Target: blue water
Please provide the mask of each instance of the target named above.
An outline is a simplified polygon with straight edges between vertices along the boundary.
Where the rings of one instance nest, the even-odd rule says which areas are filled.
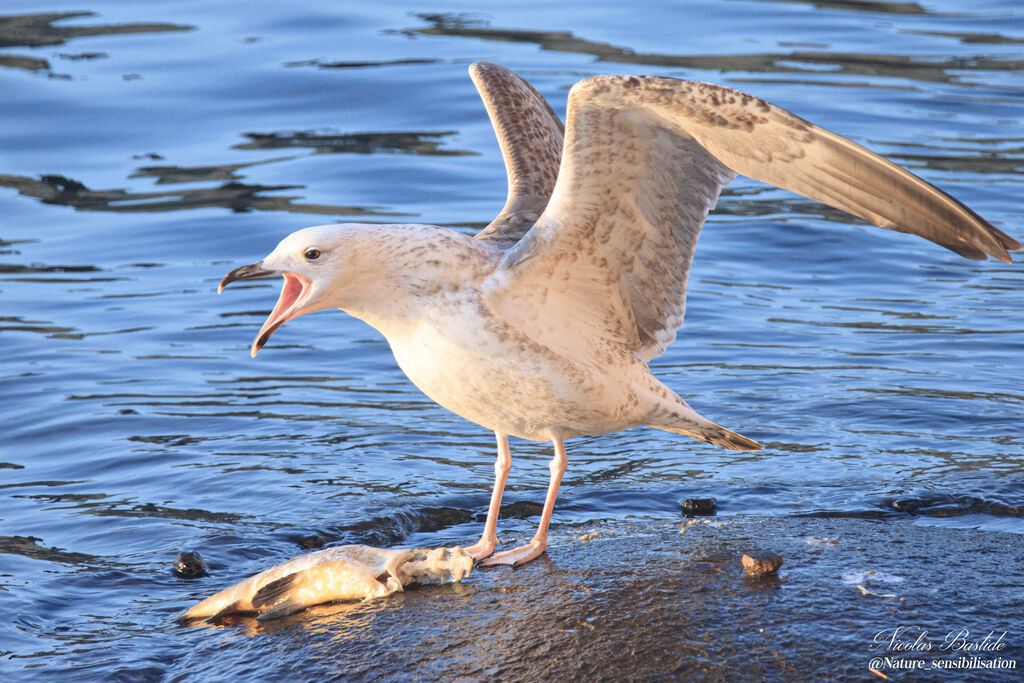
[[[570,84],[596,73],[644,73],[710,81],[749,91],[888,156],[948,191],[1017,239],[1024,237],[1024,10],[1018,0],[959,2],[585,2],[454,2],[428,9],[420,3],[254,2],[40,3],[8,0],[0,11],[0,408],[0,673],[3,678],[153,679],[188,673],[197,642],[210,636],[176,626],[171,617],[200,596],[309,548],[345,541],[411,545],[470,544],[479,534],[493,475],[493,435],[431,403],[402,376],[379,333],[337,311],[286,324],[254,361],[247,348],[277,296],[277,281],[216,293],[216,282],[232,267],[258,260],[295,228],[336,221],[425,222],[474,232],[490,221],[505,199],[505,177],[496,143],[465,67],[477,59],[502,63],[529,79],[561,114]],[[740,179],[725,192],[702,237],[691,279],[686,324],[676,343],[652,364],[658,376],[706,416],[766,444],[759,454],[736,454],[649,429],[574,440],[552,531],[552,557],[577,526],[600,520],[675,520],[682,496],[717,497],[720,515],[873,515],[894,524],[955,525],[979,530],[1024,532],[1024,267],[968,260],[920,239],[874,228],[789,193]],[[548,445],[515,441],[506,504],[518,504],[498,528],[504,540],[529,537],[547,481]],[[201,551],[212,576],[190,584],[169,572],[177,551]],[[894,500],[916,500],[917,515],[896,511]]]

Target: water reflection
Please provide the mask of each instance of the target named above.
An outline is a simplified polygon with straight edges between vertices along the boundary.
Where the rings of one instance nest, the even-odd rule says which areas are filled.
[[[57,325],[50,321],[28,320],[20,317],[0,316],[0,331],[5,332],[28,332],[42,334],[50,336],[64,335],[75,332],[75,328],[65,327]]]
[[[100,272],[103,270],[94,266],[49,266],[36,264],[30,265],[6,264],[0,264],[0,275],[9,274],[44,273],[83,273]]]
[[[75,565],[96,564],[102,561],[99,557],[83,553],[65,551],[58,548],[46,547],[40,544],[42,539],[29,536],[0,536],[0,554],[7,554],[20,555],[31,559]]]
[[[130,501],[116,501],[118,502],[100,504],[94,503],[85,503],[78,506],[82,511],[95,516],[106,517],[151,518],[159,518],[220,524],[241,524],[246,518],[242,515],[231,513],[221,513],[192,508],[188,509],[180,509],[148,503],[137,504]]]
[[[46,510],[72,510],[78,513],[101,517],[167,519],[214,524],[244,524],[248,516],[234,513],[216,512],[194,508],[184,509],[155,504],[151,502],[139,503],[130,499],[114,500],[109,494],[99,493],[63,493],[15,494],[12,498],[36,501],[47,504]],[[37,553],[37,546],[25,546],[24,539],[15,536],[16,541],[7,544],[11,547],[28,549],[20,554]],[[3,542],[0,538],[0,552],[3,552]],[[76,482],[60,482],[61,486]],[[55,549],[46,549],[48,553]]]
[[[723,216],[750,217],[770,217],[774,223],[782,223],[794,220],[805,223],[811,218],[816,218],[832,224],[870,225],[866,221],[818,202],[780,191],[767,185],[739,185],[727,187],[723,190],[719,204],[715,208],[712,215],[714,221]],[[767,283],[766,287],[774,287]]]
[[[969,57],[940,57],[862,52],[846,53],[835,51],[795,51],[787,53],[678,55],[639,52],[633,49],[576,37],[572,32],[495,28],[480,20],[463,14],[419,14],[419,18],[431,23],[429,27],[407,29],[407,33],[415,35],[462,37],[494,41],[537,44],[542,50],[594,55],[600,61],[688,69],[729,72],[776,73],[821,73],[823,68],[833,75],[911,79],[922,82],[941,82],[967,85],[959,74],[963,72],[994,71],[1014,72],[1024,69],[1024,60],[994,58],[980,55]],[[873,87],[869,81],[864,87]]]
[[[870,13],[875,13],[899,15],[935,15],[917,2],[897,2],[869,0],[756,0],[770,4],[782,2],[797,4],[808,4],[821,9]]]
[[[0,54],[0,67],[26,70],[27,71],[39,71],[48,70],[50,67],[48,60],[43,59],[14,55],[4,55]]]
[[[0,187],[7,187],[17,190],[20,195],[35,198],[44,203],[69,206],[81,211],[105,211],[121,213],[161,212],[191,210],[205,208],[226,208],[236,212],[261,211],[283,211],[295,213],[340,216],[395,216],[403,214],[378,210],[371,207],[298,203],[298,196],[266,196],[272,192],[301,189],[303,185],[261,185],[231,181],[214,188],[204,188],[159,192],[135,192],[123,189],[93,190],[76,180],[52,174],[35,178],[11,175],[0,175]],[[218,174],[230,174],[232,166],[222,167]],[[187,182],[179,179],[166,182]],[[206,173],[214,173],[209,166]]]
[[[183,625],[195,628],[206,628],[215,630],[230,629],[239,629],[250,635],[265,635],[295,627],[314,633],[330,634],[332,640],[341,641],[369,636],[373,633],[377,613],[381,611],[395,609],[384,601],[377,600],[369,602],[336,602],[310,607],[297,613],[274,619],[262,620],[250,615],[235,613],[216,618],[191,622]]]
[[[321,68],[366,68],[390,66],[428,65],[441,63],[442,60],[436,59],[401,59],[378,61],[327,61],[317,59],[313,60],[307,60],[288,62],[284,66],[289,67],[315,66]]]
[[[983,144],[961,145],[953,148],[948,145],[941,148],[917,144],[894,142],[885,143],[895,149],[888,152],[887,157],[910,169],[926,168],[930,170],[945,172],[993,174],[1011,176],[1024,170],[1024,147],[1019,146],[1020,140],[988,140]],[[911,150],[922,150],[917,152]]]
[[[122,188],[93,190],[80,181],[57,174],[46,174],[37,178],[0,174],[0,186],[15,189],[20,195],[35,198],[46,204],[71,206],[78,210],[130,213],[181,211],[205,208],[226,208],[236,212],[261,211],[282,211],[305,214],[357,217],[362,216],[391,217],[407,215],[377,207],[299,203],[300,196],[274,196],[276,192],[305,189],[301,184],[265,185],[242,182],[241,170],[254,166],[293,161],[303,155],[294,155],[243,163],[190,166],[162,165],[139,167],[129,178],[155,178],[158,185],[227,181],[214,188],[195,188],[157,192],[139,192]],[[309,154],[355,154],[398,153],[422,156],[461,156],[475,154],[469,151],[442,147],[445,138],[455,135],[456,131],[422,132],[316,133],[308,131],[245,133],[250,142],[235,145],[235,149],[250,150],[310,149]]]
[[[0,16],[0,48],[16,46],[33,47],[59,45],[76,38],[89,36],[112,35],[195,30],[194,26],[165,23],[134,23],[68,26],[54,26],[55,23],[71,19],[96,16],[96,13],[89,11],[74,11]]]
[[[416,155],[439,156],[456,156],[475,155],[472,151],[443,148],[444,138],[455,135],[458,131],[422,132],[401,132],[351,133],[347,134],[331,133],[318,134],[311,131],[293,131],[268,133],[245,133],[251,142],[235,145],[234,149],[253,150],[270,150],[294,148],[311,148],[317,153],[343,153],[370,154],[378,152],[397,152]]]
[[[149,166],[141,167],[128,178],[142,178],[147,177],[156,178],[156,184],[165,184],[188,183],[223,180],[232,181],[241,179],[245,177],[237,173],[241,169],[261,164],[270,163],[278,160],[268,160],[257,162],[187,167],[177,166]]]
[[[93,11],[74,11],[0,16],[0,48],[55,46],[80,37],[183,31],[195,30],[195,26],[166,23],[134,23],[87,25],[55,25],[56,23],[79,18],[97,16]],[[49,71],[50,63],[44,59],[19,55],[0,55],[0,67],[14,68],[32,71]],[[68,59],[92,59],[102,57],[104,53],[84,53],[80,55],[61,54],[60,57]]]
[[[1011,44],[1024,44],[1024,39],[1020,39],[993,33],[961,32],[921,31],[905,31],[912,34],[953,38],[964,44],[1002,45]]]
[[[774,317],[768,319],[771,323],[799,325],[823,328],[846,329],[871,333],[878,332],[911,334],[915,335],[928,334],[959,335],[989,335],[994,333],[1009,334],[1017,334],[1024,333],[1024,328],[997,330],[987,330],[960,328],[948,325],[899,324],[865,320],[851,321],[779,318]],[[934,317],[942,320],[942,315]]]

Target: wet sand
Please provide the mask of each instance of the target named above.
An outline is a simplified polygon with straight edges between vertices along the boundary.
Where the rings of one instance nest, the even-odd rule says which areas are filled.
[[[479,569],[463,584],[414,590],[372,603],[326,605],[264,624],[246,618],[224,625],[178,664],[182,671],[238,674],[262,661],[261,677],[454,680],[565,680],[570,678],[632,680],[699,676],[710,680],[872,678],[871,665],[895,680],[926,680],[941,676],[964,680],[1010,680],[1024,663],[1024,591],[1024,546],[1019,535],[889,521],[795,517],[765,518],[736,516],[670,523],[593,525],[555,529],[549,554],[519,569]],[[752,551],[785,556],[778,576],[747,578],[739,558]],[[1011,660],[1018,669],[957,671],[950,675],[934,669],[933,660]],[[963,642],[977,643],[992,631],[991,643],[1005,630],[1001,648],[984,651],[942,648],[948,634],[967,629]],[[872,658],[887,657],[925,661],[925,670],[908,672]],[[228,635],[259,634],[242,642]]]

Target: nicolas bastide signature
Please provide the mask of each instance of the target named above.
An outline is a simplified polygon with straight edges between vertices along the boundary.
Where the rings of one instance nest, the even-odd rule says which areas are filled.
[[[930,634],[927,630],[899,626],[878,631],[873,637],[870,649],[876,652],[869,663],[869,671],[885,679],[889,679],[881,670],[1005,670],[1018,668],[1015,657],[1001,655],[1007,648],[1007,631],[973,632],[966,628],[953,629],[943,633]]]
[[[875,633],[870,649],[884,651],[890,653],[907,652],[954,653],[1000,653],[1007,647],[1005,640],[1007,632],[990,631],[985,634],[973,633],[967,628],[953,629],[943,634],[933,635],[926,630],[900,626]]]

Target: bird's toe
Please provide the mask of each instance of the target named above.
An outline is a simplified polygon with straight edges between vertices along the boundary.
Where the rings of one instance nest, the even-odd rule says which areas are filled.
[[[477,564],[481,567],[500,566],[519,566],[528,562],[543,554],[546,550],[546,543],[535,540],[526,545],[509,550],[496,553]]]

